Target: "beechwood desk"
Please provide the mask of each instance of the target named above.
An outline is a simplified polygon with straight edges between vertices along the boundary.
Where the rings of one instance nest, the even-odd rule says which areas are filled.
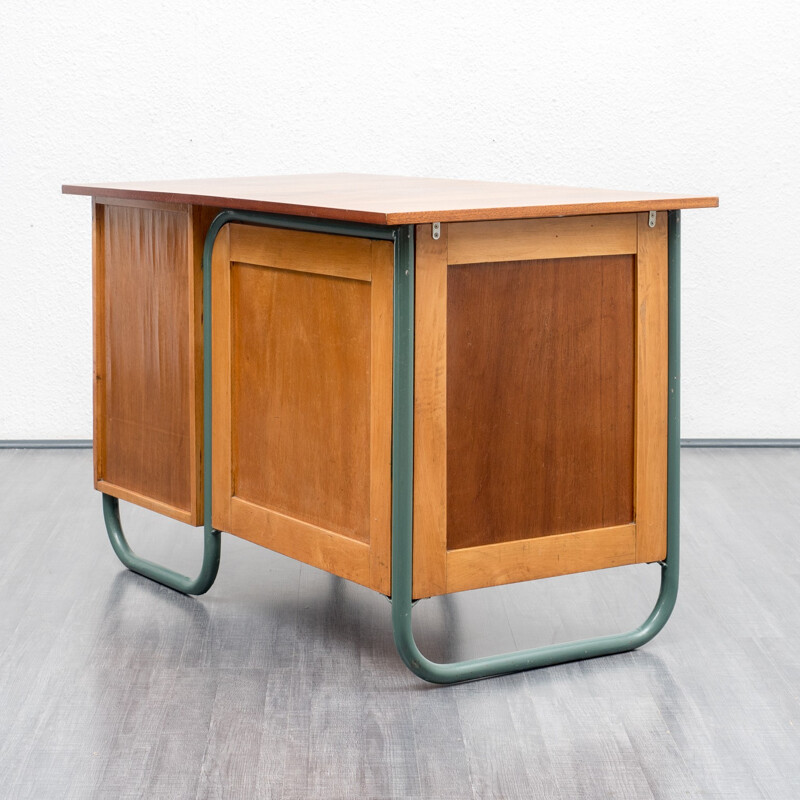
[[[679,209],[717,206],[717,198],[496,183],[337,174],[67,186],[62,191],[93,197],[94,395],[94,471],[112,546],[127,567],[185,593],[207,592],[218,570],[223,530],[391,596],[395,640],[403,661],[418,675],[434,682],[453,682],[627,650],[645,643],[661,629],[673,609],[678,586],[679,334]],[[642,562],[661,563],[661,592],[651,616],[630,633],[439,665],[419,653],[411,629],[412,602],[433,595]],[[134,555],[121,532],[119,498],[205,529],[202,572],[193,580]]]

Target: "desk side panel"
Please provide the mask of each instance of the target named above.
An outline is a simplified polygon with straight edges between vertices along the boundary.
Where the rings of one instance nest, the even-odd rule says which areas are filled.
[[[95,398],[95,484],[97,489],[194,525],[202,524],[202,394],[199,378],[202,361],[200,243],[210,215],[187,206],[145,202],[125,203],[96,197],[94,204]]]

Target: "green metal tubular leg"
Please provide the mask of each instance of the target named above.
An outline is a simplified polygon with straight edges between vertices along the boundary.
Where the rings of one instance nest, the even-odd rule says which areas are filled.
[[[190,578],[156,563],[137,556],[130,547],[124,535],[121,524],[118,499],[107,494],[103,494],[103,510],[106,527],[111,544],[118,557],[128,569],[185,594],[204,594],[213,584],[219,568],[221,543],[219,531],[212,528],[207,508],[206,510],[204,533],[204,552],[202,566],[196,578]]]
[[[436,663],[426,658],[417,647],[412,630],[413,472],[414,280],[413,227],[409,226],[395,239],[394,350],[392,496],[392,618],[395,642],[402,660],[417,676],[434,683],[455,683],[632,650],[648,642],[662,629],[674,609],[678,588],[679,552],[679,392],[680,211],[671,211],[669,215],[669,349],[667,558],[661,564],[661,583],[659,595],[652,612],[639,627],[630,632],[452,663]]]

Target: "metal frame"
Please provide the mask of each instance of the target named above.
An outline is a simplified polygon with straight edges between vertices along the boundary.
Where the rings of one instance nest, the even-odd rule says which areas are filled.
[[[140,557],[132,550],[125,537],[121,524],[118,498],[102,493],[104,521],[112,547],[122,563],[130,570],[185,594],[199,595],[208,591],[214,583],[220,563],[221,541],[220,532],[211,527],[210,516],[210,501],[206,499],[205,509],[204,544],[203,562],[199,574],[194,578],[190,578],[168,568]]]
[[[220,533],[211,526],[211,454],[212,450],[211,385],[211,261],[214,242],[222,227],[230,222],[394,241],[393,400],[392,439],[392,623],[396,647],[405,665],[419,677],[434,683],[454,683],[632,650],[648,642],[662,629],[674,609],[678,588],[679,552],[679,464],[680,452],[679,409],[680,319],[680,211],[668,211],[669,323],[668,479],[667,558],[661,563],[661,592],[651,613],[641,625],[630,632],[451,663],[436,663],[423,656],[415,641],[412,628],[413,478],[414,342],[414,225],[384,226],[252,212],[225,210],[214,219],[206,237],[203,254],[204,406],[204,558],[200,574],[193,580],[135,555],[128,545],[121,528],[117,498],[103,494],[104,519],[112,545],[119,558],[129,569],[184,593],[200,594],[208,590],[216,577],[220,556]]]

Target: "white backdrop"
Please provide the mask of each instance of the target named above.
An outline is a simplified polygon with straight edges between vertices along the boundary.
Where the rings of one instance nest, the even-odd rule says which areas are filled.
[[[279,173],[348,171],[594,186],[721,195],[720,209],[683,212],[683,435],[687,437],[800,437],[800,6],[793,0],[752,3],[709,2],[631,3],[563,2],[336,2],[332,0],[205,2],[58,2],[5,4],[0,15],[0,304],[0,439],[91,437],[90,201],[60,194],[61,183]]]

